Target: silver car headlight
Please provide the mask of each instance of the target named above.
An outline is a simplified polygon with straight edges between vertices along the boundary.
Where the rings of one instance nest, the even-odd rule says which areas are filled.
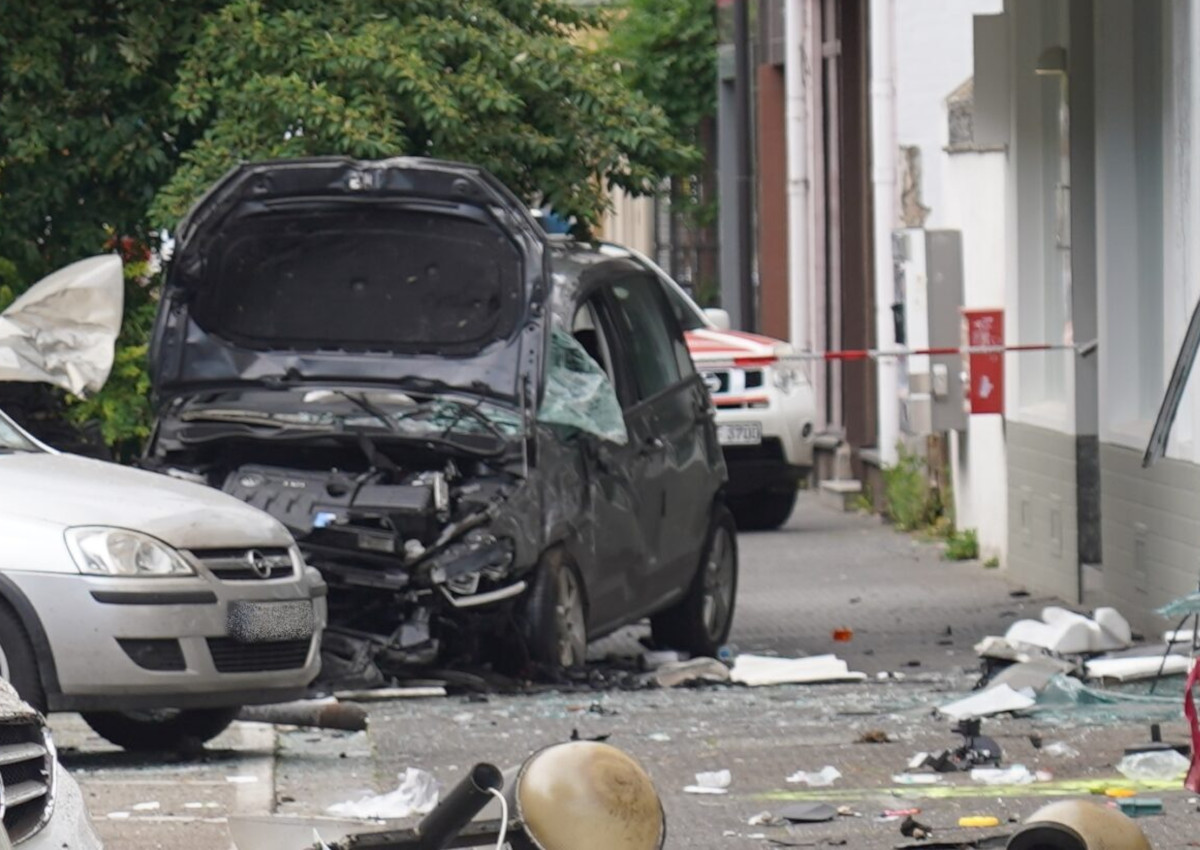
[[[195,575],[194,569],[173,548],[150,536],[121,528],[99,527],[75,527],[65,531],[66,542],[80,572],[93,575],[142,577]]]

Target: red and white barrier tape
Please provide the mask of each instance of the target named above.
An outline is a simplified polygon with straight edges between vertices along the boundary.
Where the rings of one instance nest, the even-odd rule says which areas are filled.
[[[1086,357],[1095,350],[1097,343],[1092,341],[1087,343],[1071,344],[1034,344],[999,346],[937,347],[918,349],[901,348],[889,350],[867,349],[855,349],[820,352],[795,352],[786,359],[838,361],[855,361],[923,355],[930,356],[954,356],[966,354],[985,354],[1019,352],[1066,351],[1075,351]]]

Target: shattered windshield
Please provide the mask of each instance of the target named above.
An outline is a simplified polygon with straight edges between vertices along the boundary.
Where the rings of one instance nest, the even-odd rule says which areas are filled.
[[[23,451],[37,451],[38,447],[27,438],[4,414],[0,413],[0,452]]]
[[[403,392],[332,388],[278,391],[255,391],[224,394],[214,398],[194,402],[179,417],[189,423],[223,423],[242,428],[265,429],[293,436],[298,433],[372,432],[373,437],[391,435],[403,438],[446,442],[468,450],[499,451],[523,432],[520,412],[482,399],[438,396],[423,399]]]
[[[627,443],[628,437],[622,411],[614,389],[605,372],[572,336],[560,330],[553,330],[551,339],[544,396],[537,418],[544,423],[575,428],[619,444]]]

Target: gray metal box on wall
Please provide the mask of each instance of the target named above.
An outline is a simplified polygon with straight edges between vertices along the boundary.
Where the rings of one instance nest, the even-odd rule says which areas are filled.
[[[957,231],[910,228],[895,231],[893,241],[898,341],[903,339],[903,346],[913,351],[934,348],[956,349],[961,346],[963,286],[961,234]],[[902,431],[914,435],[966,429],[964,402],[961,355],[914,355],[906,357],[900,372],[900,410]]]

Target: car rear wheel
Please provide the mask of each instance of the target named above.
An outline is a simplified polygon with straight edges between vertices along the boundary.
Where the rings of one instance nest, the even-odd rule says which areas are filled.
[[[0,603],[0,677],[8,681],[23,700],[42,712],[46,711],[46,700],[32,643],[25,629],[13,610],[4,603]]]
[[[239,707],[205,709],[162,709],[121,712],[84,712],[82,717],[94,731],[112,743],[130,751],[141,752],[190,750],[196,749],[222,732],[232,723],[240,709]]]
[[[745,530],[774,530],[785,524],[793,512],[799,492],[794,488],[781,492],[761,491],[744,496],[731,503],[738,528]]]
[[[736,528],[733,516],[725,506],[719,504],[714,511],[698,571],[685,597],[673,607],[651,617],[652,637],[657,644],[687,652],[694,656],[714,656],[727,639],[732,625],[738,577]]]
[[[553,550],[544,555],[535,572],[533,587],[527,598],[522,618],[522,629],[530,662],[554,672],[580,667],[585,663],[587,643],[585,597],[580,579],[561,551]]]

